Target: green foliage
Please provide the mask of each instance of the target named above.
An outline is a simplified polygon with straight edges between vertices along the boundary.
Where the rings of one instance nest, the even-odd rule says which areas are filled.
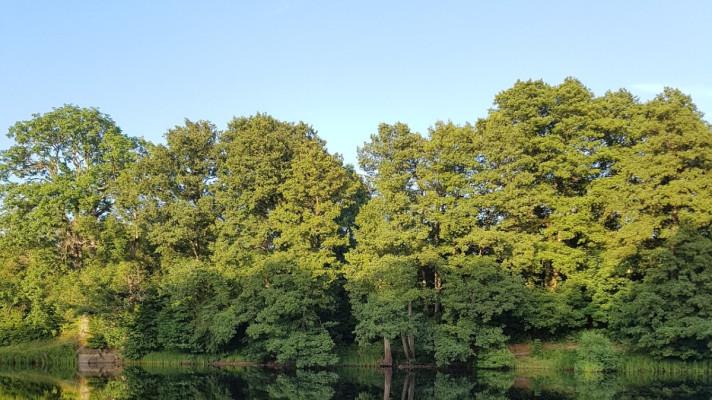
[[[440,400],[454,400],[466,398],[471,398],[471,394],[474,384],[471,380],[466,377],[460,376],[452,376],[439,372],[436,373],[433,391],[433,398]]]
[[[86,314],[96,344],[117,349],[130,359],[158,351],[216,355],[237,350],[255,359],[305,367],[334,364],[336,346],[384,344],[382,361],[391,362],[391,345],[397,362],[469,363],[501,348],[509,338],[561,337],[585,329],[606,329],[638,350],[662,358],[703,359],[712,354],[712,273],[712,189],[712,131],[689,97],[671,88],[645,103],[624,90],[597,95],[571,77],[556,85],[522,80],[497,95],[490,113],[473,124],[436,123],[423,136],[402,123],[382,124],[358,152],[363,176],[328,151],[314,129],[307,124],[284,122],[263,114],[232,119],[222,131],[208,121],[188,121],[167,131],[165,144],[156,145],[124,135],[109,116],[94,109],[67,105],[14,124],[8,131],[12,143],[0,156],[0,345],[60,335],[64,324]],[[592,341],[592,357],[578,360],[579,369],[609,369]],[[573,365],[568,353],[558,358]]]
[[[605,372],[617,370],[620,366],[620,353],[609,339],[600,333],[593,331],[584,331],[580,336],[576,350],[576,361],[574,367],[576,372],[585,373]]]
[[[2,199],[0,218],[3,233],[0,243],[2,251],[0,295],[0,313],[7,317],[0,328],[0,342],[16,341],[22,336],[25,340],[58,335],[61,325],[78,300],[77,284],[73,284],[76,272],[89,264],[91,259],[100,256],[99,242],[102,230],[111,218],[112,203],[116,189],[115,181],[121,170],[135,159],[137,142],[121,134],[120,130],[108,116],[96,110],[67,105],[42,115],[36,114],[31,120],[18,122],[10,128],[8,135],[15,143],[0,155],[0,195]]]
[[[642,281],[633,282],[620,294],[611,319],[611,326],[622,338],[630,340],[635,349],[655,356],[668,358],[695,359],[710,358],[712,348],[712,240],[707,236],[701,234],[685,225],[673,238],[668,240],[665,246],[644,252],[639,263],[645,269]]]
[[[93,334],[92,336],[87,339],[87,347],[94,349],[104,349],[108,348],[108,344],[106,338],[101,334]]]
[[[288,124],[260,114],[253,117],[234,119],[221,136],[221,155],[217,177],[220,184],[216,197],[224,215],[219,224],[215,259],[228,276],[232,275],[241,289],[236,295],[235,311],[245,335],[242,339],[260,356],[299,366],[329,365],[336,361],[330,329],[335,328],[330,321],[321,321],[321,315],[328,315],[337,303],[334,297],[345,252],[351,244],[350,230],[356,210],[363,199],[362,185],[352,170],[344,167],[340,158],[328,154],[314,131],[305,124]]]
[[[348,346],[341,346],[336,348],[338,359],[338,364],[344,366],[377,367],[382,359],[382,349],[379,342],[378,344],[371,344],[363,346],[359,346],[355,344]]]
[[[331,299],[327,296],[328,292],[322,285],[328,284],[326,277],[316,278],[308,269],[304,269],[285,256],[276,256],[264,264],[262,270],[254,274],[247,284],[244,295],[251,297],[251,305],[256,308],[249,311],[252,320],[246,330],[247,335],[266,354],[272,355],[279,363],[295,363],[300,367],[304,366],[327,365],[335,363],[336,358],[333,353],[334,343],[319,318],[319,310],[330,306]]]
[[[230,285],[231,281],[224,278],[218,271],[202,262],[194,260],[187,260],[182,263],[171,267],[163,277],[159,290],[164,300],[156,317],[157,340],[161,348],[189,352],[216,352],[232,339],[239,323],[233,300],[235,288]]]
[[[74,367],[76,363],[76,352],[78,345],[77,341],[67,338],[55,338],[35,341],[23,341],[12,345],[0,347],[0,365],[7,365],[17,367],[26,367],[31,366],[46,367],[67,366]]]
[[[514,368],[516,362],[515,357],[507,348],[503,347],[503,348],[489,350],[478,355],[476,366],[481,369],[510,369]]]
[[[495,259],[470,256],[460,259],[451,258],[452,266],[445,270],[443,288],[442,305],[444,309],[442,318],[443,323],[438,326],[435,347],[435,358],[439,365],[445,365],[455,361],[464,362],[479,353],[500,349],[508,338],[503,334],[508,325],[520,318],[520,312],[525,309],[527,294],[522,282],[497,266]]]

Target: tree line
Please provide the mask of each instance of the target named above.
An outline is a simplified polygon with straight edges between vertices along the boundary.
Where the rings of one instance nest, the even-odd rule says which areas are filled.
[[[327,149],[315,130],[305,123],[284,122],[264,114],[234,118],[223,131],[208,121],[186,121],[166,132],[164,145],[125,135],[110,117],[95,109],[66,105],[11,126],[8,135],[14,142],[0,157],[0,344],[57,336],[82,314],[90,317],[93,335],[132,359],[157,350],[197,353],[239,352],[254,359],[306,367],[337,364],[336,347],[380,342],[384,350],[383,364],[392,364],[395,350],[403,362],[434,362],[440,366],[464,364],[502,348],[508,341],[561,336],[585,329],[599,329],[639,350],[658,357],[709,359],[712,350],[712,129],[687,95],[671,88],[645,103],[623,89],[597,96],[574,78],[556,85],[524,80],[498,94],[488,115],[473,124],[435,123],[425,135],[413,131],[404,123],[383,124],[358,151],[361,174]]]

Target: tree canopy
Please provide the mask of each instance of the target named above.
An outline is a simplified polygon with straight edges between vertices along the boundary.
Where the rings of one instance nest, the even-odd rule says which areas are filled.
[[[712,301],[712,129],[687,95],[671,88],[645,103],[623,89],[598,96],[572,77],[556,86],[540,81],[520,81],[497,95],[487,116],[469,124],[437,122],[423,135],[401,123],[383,124],[358,151],[360,171],[326,150],[325,143],[309,124],[281,121],[265,114],[233,118],[223,130],[208,121],[188,121],[165,132],[165,144],[155,144],[123,134],[113,120],[96,109],[67,105],[14,124],[7,134],[14,143],[0,154],[0,344],[57,335],[82,314],[90,317],[93,332],[129,358],[160,350],[205,353],[240,351],[256,359],[306,367],[338,363],[335,348],[353,343],[384,345],[383,364],[429,362],[445,365],[471,362],[513,340],[561,335],[597,327],[637,349],[659,357],[702,359],[712,355]]]

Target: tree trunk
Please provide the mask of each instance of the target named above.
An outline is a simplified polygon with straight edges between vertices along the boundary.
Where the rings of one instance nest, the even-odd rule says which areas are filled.
[[[405,334],[402,334],[401,337],[404,353],[407,360],[408,364],[412,364],[411,353],[411,351],[409,347],[409,339],[407,339]]]
[[[408,335],[408,345],[410,353],[410,357],[408,358],[412,359],[413,362],[415,362],[415,357],[416,359],[415,352],[414,335],[410,334],[412,335]]]
[[[384,372],[384,384],[383,399],[385,400],[389,400],[390,398],[391,387],[392,381],[392,376],[393,372],[391,368],[387,368]]]
[[[425,269],[421,269],[421,289],[425,291],[427,288],[427,284],[426,271]],[[429,311],[429,301],[428,296],[424,296],[422,297],[423,307],[423,313],[427,315]]]
[[[411,332],[408,336],[408,344],[409,352],[408,354],[409,362],[414,361],[415,361],[415,345],[414,336]],[[409,321],[413,322],[412,321],[413,312],[412,307],[412,302],[408,302],[408,313]]]
[[[401,400],[407,400],[407,397],[408,387],[411,375],[409,372],[403,382],[403,385],[401,393]]]
[[[390,340],[384,336],[383,340],[384,346],[384,357],[382,361],[381,366],[387,367],[391,367],[393,363],[392,355],[391,346]]]
[[[440,313],[440,292],[442,288],[442,281],[439,273],[437,271],[434,273],[434,277],[435,295],[436,293],[435,299],[434,312],[436,316]]]
[[[411,374],[410,385],[409,383],[408,390],[408,400],[414,400],[415,398],[414,393],[415,395],[415,376]]]
[[[402,390],[401,396],[401,400],[414,400],[415,378],[414,374],[410,371],[405,378]]]

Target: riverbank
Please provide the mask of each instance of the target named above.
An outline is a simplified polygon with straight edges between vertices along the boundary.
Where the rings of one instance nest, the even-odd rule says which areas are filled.
[[[481,371],[477,372],[420,370],[416,371],[395,371],[370,368],[335,368],[329,371],[300,370],[292,371],[257,368],[158,368],[127,366],[119,375],[86,377],[76,374],[66,378],[42,371],[24,371],[0,370],[0,398],[23,400],[46,398],[79,399],[174,399],[183,398],[302,399],[352,400],[361,399],[429,399],[444,400],[477,398],[500,399],[524,399],[528,398],[574,400],[634,398],[638,400],[676,399],[708,399],[712,393],[712,379],[669,379],[664,377],[608,375],[593,379],[575,374],[553,371],[545,375],[535,375],[510,371]]]
[[[576,372],[578,342],[555,342],[545,343],[535,342],[510,345],[509,349],[515,356],[514,370],[518,373],[526,374],[531,376],[544,375],[553,372]],[[672,378],[691,378],[712,377],[712,361],[686,361],[669,359],[665,360],[655,359],[647,355],[632,353],[621,345],[617,344],[615,349],[618,353],[619,360],[616,370],[617,374],[638,376],[643,375]],[[585,370],[577,372],[584,374],[591,373],[600,373],[605,371],[594,371]]]
[[[0,365],[23,367],[59,368],[69,370],[78,368],[78,362],[82,347],[77,337],[60,337],[52,339],[22,343],[0,347]],[[512,355],[513,362],[508,367],[513,371],[530,376],[544,375],[555,372],[576,372],[577,352],[579,347],[576,341],[543,343],[537,342],[510,344],[507,349]],[[164,351],[151,353],[138,360],[117,359],[119,363],[130,366],[163,367],[254,367],[278,369],[290,368],[290,366],[250,359],[247,355],[238,353],[206,354],[190,354]],[[628,353],[623,346],[616,345],[615,349],[618,353],[620,361],[616,368],[618,374],[628,374],[673,377],[712,377],[712,361],[657,360],[645,355]],[[335,349],[339,360],[335,367],[379,368],[382,356],[380,346],[375,345],[363,347],[354,345]],[[434,364],[423,363],[416,366],[422,368],[436,369]],[[399,363],[396,356],[396,367],[407,367],[407,364]],[[601,372],[584,370],[579,373]]]
[[[79,342],[76,338],[70,337],[59,337],[45,340],[20,343],[7,346],[0,347],[0,365],[15,366],[28,366],[41,367],[56,366],[75,367],[77,362],[77,351],[79,347]]]

